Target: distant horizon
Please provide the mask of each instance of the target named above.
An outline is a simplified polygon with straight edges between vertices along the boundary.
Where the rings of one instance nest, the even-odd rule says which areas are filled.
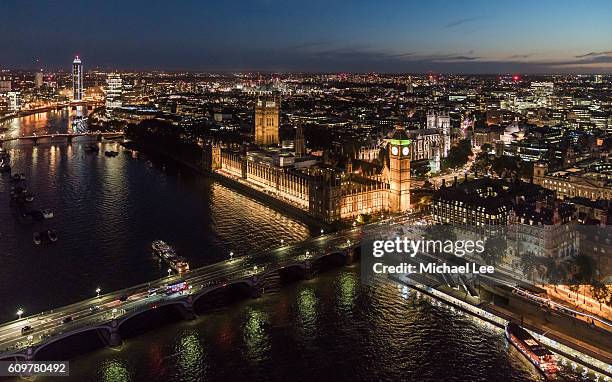
[[[338,1],[312,0],[308,2],[270,0],[239,0],[227,2],[185,0],[170,5],[162,2],[135,0],[121,3],[85,1],[26,2],[15,0],[3,0],[0,4],[0,67],[55,70],[68,67],[72,57],[77,54],[98,67],[140,71],[277,72],[334,73],[402,73],[493,74],[516,73],[545,74],[612,74],[612,24],[608,21],[612,10],[612,1],[598,0],[577,3],[567,0],[516,1],[512,2],[473,0],[458,2],[431,0],[426,2],[364,1]]]
[[[524,76],[592,76],[596,75],[611,76],[612,72],[522,72],[518,71],[504,72],[442,72],[436,71],[412,72],[408,71],[404,72],[399,71],[395,72],[369,71],[287,71],[263,70],[216,70],[194,69],[164,69],[160,68],[150,69],[135,69],[115,68],[87,67],[85,59],[82,58],[85,73],[92,71],[124,73],[151,73],[155,72],[164,73],[223,74],[265,74],[269,75],[278,74],[290,74],[321,75],[328,74],[339,75],[343,74],[352,75],[363,75],[367,74],[386,75],[410,75],[421,76],[432,75],[455,76],[511,76],[515,75]],[[9,71],[18,72],[34,73],[40,71],[44,73],[70,73],[71,61],[67,68],[37,68],[0,67],[0,73]]]

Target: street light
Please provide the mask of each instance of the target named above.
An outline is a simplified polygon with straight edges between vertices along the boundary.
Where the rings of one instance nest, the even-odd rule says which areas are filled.
[[[324,229],[321,229],[320,232],[322,234],[324,234]]]
[[[281,239],[280,242],[282,246],[284,243],[284,239]]]
[[[167,271],[169,278],[171,274],[172,273],[172,269],[170,268],[168,268]]]
[[[118,309],[114,308],[112,310],[112,318],[114,318],[117,312],[117,310]]]
[[[18,308],[17,313],[19,319],[21,319],[24,312],[22,308]]]
[[[230,260],[233,260],[234,253],[232,252],[229,253]]]
[[[97,287],[95,291],[98,298],[100,297],[101,288],[99,287]]]

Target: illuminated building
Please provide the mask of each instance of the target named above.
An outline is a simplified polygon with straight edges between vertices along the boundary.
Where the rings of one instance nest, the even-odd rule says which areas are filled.
[[[407,136],[411,141],[410,154],[411,160],[415,161],[424,160],[431,160],[435,158],[437,151],[442,155],[445,153],[444,148],[448,144],[450,148],[450,136],[442,133],[440,129],[434,128],[428,128],[426,129],[420,129],[410,130],[406,132]],[[449,154],[447,150],[445,154]]]
[[[279,144],[279,109],[280,99],[277,97],[258,97],[256,101],[255,110],[255,144],[260,145],[265,145],[270,146]]]
[[[115,73],[107,74],[106,84],[107,82],[106,93],[106,100],[105,105],[108,112],[114,109],[122,107],[122,95],[123,89],[121,76]]]
[[[305,141],[303,133],[303,129],[301,125],[298,125],[296,129],[296,133],[294,145],[295,155],[298,158],[304,156],[306,153]]]
[[[547,107],[551,105],[551,97],[554,92],[554,82],[531,82],[530,87],[531,87],[531,91],[534,97],[534,101],[536,106],[543,107]]]
[[[363,214],[375,214],[389,211],[389,185],[384,182],[359,175],[330,168],[318,166],[317,162],[306,157],[295,158],[289,153],[284,153],[281,149],[250,151],[245,154],[229,149],[224,149],[214,144],[210,149],[210,168],[219,175],[239,180],[243,184],[301,209],[319,219],[329,222],[344,219],[353,219]]]
[[[12,90],[12,83],[10,79],[11,78],[2,77],[0,80],[0,93],[3,93],[8,92]]]
[[[450,135],[450,130],[451,126],[450,121],[450,117],[448,113],[439,112],[433,111],[429,111],[427,115],[427,129],[437,129],[439,132],[441,140],[440,144],[442,157],[446,158],[450,149],[451,144]]]
[[[362,160],[368,162],[373,162],[379,159],[380,149],[377,145],[371,145],[373,146],[361,147],[360,147],[357,153],[357,159]]]
[[[508,216],[511,206],[511,199],[506,193],[500,194],[499,184],[487,178],[470,181],[465,181],[459,185],[455,179],[455,184],[447,187],[444,181],[441,188],[434,193],[432,204],[432,216],[436,224],[472,225],[476,226],[487,225],[500,225],[507,224]]]
[[[311,178],[309,212],[313,216],[329,222],[342,219],[353,219],[364,214],[375,214],[388,211],[390,192],[388,184],[351,173],[342,174],[329,170],[323,170]]]
[[[411,141],[403,128],[398,126],[390,142],[389,159],[389,211],[394,212],[401,212],[409,210],[410,206],[410,163],[411,157],[410,153]]]
[[[34,84],[35,82],[35,88],[41,88],[43,85],[43,75],[42,71],[37,71],[35,74],[35,79]]]
[[[574,168],[564,170],[551,173],[548,172],[548,164],[543,162],[534,163],[534,183],[556,192],[557,197],[563,199],[577,197],[583,197],[591,200],[608,199],[612,199],[612,185],[610,184],[609,175],[592,171],[591,172]]]
[[[21,108],[21,101],[20,92],[16,91],[10,91],[7,93],[8,101],[8,110],[11,112],[15,112],[20,110]]]
[[[73,101],[81,101],[83,98],[83,66],[79,56],[76,56],[73,62],[72,69],[73,96]]]
[[[468,180],[458,183],[456,178],[453,185],[447,187],[444,182],[440,189],[433,194],[432,215],[436,223],[441,224],[469,225],[476,226],[505,225],[509,223],[514,223],[532,225],[542,225],[568,223],[571,219],[573,210],[568,206],[549,203],[553,199],[554,193],[535,184],[518,181],[508,182],[486,178]]]
[[[472,135],[472,146],[478,148],[485,144],[495,145],[493,144],[500,140],[505,133],[505,129],[499,126],[491,126],[489,127],[478,127],[474,128]]]
[[[406,88],[406,92],[410,94],[414,92],[414,87],[413,83],[412,76],[409,76],[407,81]]]

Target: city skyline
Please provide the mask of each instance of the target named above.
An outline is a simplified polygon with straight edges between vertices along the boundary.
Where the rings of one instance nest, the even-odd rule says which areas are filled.
[[[606,20],[612,5],[597,0],[584,5],[565,2],[516,3],[511,5],[476,1],[458,4],[439,1],[411,4],[384,2],[283,4],[275,1],[239,2],[228,4],[184,2],[169,10],[160,3],[101,4],[26,4],[10,1],[0,6],[0,42],[5,48],[0,63],[2,69],[18,68],[55,70],[65,68],[66,57],[81,55],[90,66],[84,69],[151,70],[305,72],[362,72],[413,73],[433,72],[474,74],[523,73],[612,73],[612,48],[606,38],[612,31]]]
[[[321,1],[240,0],[228,1],[26,2],[0,1],[0,292],[0,379],[62,376],[67,381],[113,381],[376,380],[432,382],[445,381],[612,381],[612,134],[612,4],[601,0],[571,1]]]

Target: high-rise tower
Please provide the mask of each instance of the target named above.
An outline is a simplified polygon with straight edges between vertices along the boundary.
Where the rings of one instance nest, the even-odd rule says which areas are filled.
[[[390,141],[389,147],[390,147],[389,155],[390,159],[389,166],[389,212],[401,212],[408,211],[410,207],[410,151],[411,141],[403,127],[398,125]]]
[[[81,101],[83,98],[83,66],[81,60],[77,54],[73,62],[72,70],[73,90],[73,101]]]
[[[412,93],[414,92],[414,88],[412,78],[413,77],[409,76],[406,85],[406,92],[408,93]]]
[[[35,88],[38,89],[42,87],[43,85],[43,74],[42,69],[41,71],[37,71],[35,74],[35,81],[34,79]]]
[[[279,141],[279,107],[280,100],[276,97],[258,97],[256,101],[255,110],[255,143],[258,145],[278,145]]]
[[[122,99],[123,85],[122,80],[120,75],[116,73],[111,73],[107,75],[106,83],[107,83],[105,94],[106,92],[106,100],[105,104],[107,111],[113,110],[122,106]]]
[[[294,143],[295,157],[300,157],[304,156],[306,152],[305,141],[303,133],[302,125],[298,125],[296,129],[296,133]]]

